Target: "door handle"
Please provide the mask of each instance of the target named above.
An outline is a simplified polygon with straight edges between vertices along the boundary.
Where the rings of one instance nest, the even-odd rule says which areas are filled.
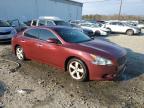
[[[22,43],[27,42],[25,40],[21,40]]]

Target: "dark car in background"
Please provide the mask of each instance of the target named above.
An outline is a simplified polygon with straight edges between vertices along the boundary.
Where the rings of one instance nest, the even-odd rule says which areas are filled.
[[[75,29],[70,28],[68,27],[53,26],[49,27],[34,27],[27,29],[13,37],[12,42],[13,51],[16,55],[19,60],[23,60],[28,59],[39,61],[43,63],[49,64],[63,69],[69,72],[70,76],[74,79],[78,81],[84,81],[88,79],[91,80],[112,80],[116,78],[119,74],[125,70],[126,66],[126,53],[127,55],[126,50],[122,48],[115,44],[108,42],[100,40],[94,40],[89,37],[83,33]]]
[[[25,23],[20,21],[17,19],[13,20],[8,20],[8,24],[9,23],[11,27],[15,28],[17,32],[20,32],[28,28],[28,27]]]

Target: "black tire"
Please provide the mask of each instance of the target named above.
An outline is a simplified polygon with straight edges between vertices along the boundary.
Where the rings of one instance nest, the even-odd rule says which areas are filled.
[[[110,28],[106,28],[108,29],[110,33],[112,32]]]
[[[26,60],[26,59],[23,48],[21,46],[17,46],[15,50],[16,56],[18,59],[18,60],[22,61]],[[19,54],[18,56],[18,50],[21,51],[19,50],[23,51],[21,53],[21,58]]]
[[[134,35],[134,31],[132,30],[127,30],[126,33],[129,37],[130,36]]]
[[[81,82],[89,80],[88,79],[88,71],[87,67],[84,62],[76,58],[72,58],[74,59],[70,59],[67,65],[67,69],[69,73],[72,78],[73,79],[77,81],[81,81]],[[72,71],[70,69],[70,65],[75,62],[77,62],[81,65],[78,66],[82,69],[83,69],[83,74],[82,72],[81,78],[77,79],[73,77],[70,71]],[[75,76],[78,76],[76,74],[78,73],[76,73]],[[79,74],[80,74],[80,73],[79,72]]]
[[[97,36],[101,36],[100,30],[99,32],[98,30],[94,32],[96,33],[93,35]]]

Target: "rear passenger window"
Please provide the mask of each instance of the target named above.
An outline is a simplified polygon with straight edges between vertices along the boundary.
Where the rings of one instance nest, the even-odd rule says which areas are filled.
[[[117,25],[117,22],[111,22],[113,23],[109,23],[112,25]]]
[[[38,26],[42,26],[46,25],[46,21],[44,20],[40,20],[38,24]]]
[[[44,29],[40,29],[39,35],[39,39],[44,40],[48,40],[49,38],[53,38],[57,39],[57,38],[53,33],[49,31]]]
[[[47,21],[47,26],[53,26],[55,24],[51,21]]]
[[[24,33],[24,36],[32,38],[38,39],[39,31],[38,29],[31,29],[27,31]]]

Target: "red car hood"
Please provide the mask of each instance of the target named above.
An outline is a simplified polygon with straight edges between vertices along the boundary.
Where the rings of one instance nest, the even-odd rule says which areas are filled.
[[[126,55],[126,51],[125,49],[121,47],[116,44],[109,42],[104,41],[96,39],[96,40],[85,42],[79,44],[80,51],[81,50],[88,52],[92,54],[96,54],[100,56],[109,56],[117,58],[121,57]]]

